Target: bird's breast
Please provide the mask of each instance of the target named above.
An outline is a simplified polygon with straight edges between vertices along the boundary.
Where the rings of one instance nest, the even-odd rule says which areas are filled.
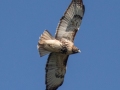
[[[59,52],[61,48],[62,43],[60,41],[56,40],[46,40],[44,43],[44,48],[49,51],[54,52]]]

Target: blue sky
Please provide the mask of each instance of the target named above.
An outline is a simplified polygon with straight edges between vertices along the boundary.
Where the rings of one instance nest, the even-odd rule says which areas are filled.
[[[0,0],[0,90],[45,90],[45,66],[48,56],[40,57],[36,48],[39,36],[42,34],[45,29],[49,30],[53,36],[54,35],[58,24],[59,20],[68,6],[72,0]],[[75,45],[80,48],[82,52],[78,54],[70,56],[67,66],[67,72],[65,77],[64,84],[57,90],[120,90],[120,4],[120,0],[83,0],[86,8],[85,14],[79,31],[76,36],[75,41]]]

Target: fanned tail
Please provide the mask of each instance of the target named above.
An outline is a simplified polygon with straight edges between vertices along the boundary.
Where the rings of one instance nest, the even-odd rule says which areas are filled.
[[[44,49],[44,41],[47,40],[53,40],[55,38],[53,37],[52,36],[46,29],[40,37],[38,43],[37,48],[39,51],[39,53],[41,57],[45,55],[50,53],[50,52]]]

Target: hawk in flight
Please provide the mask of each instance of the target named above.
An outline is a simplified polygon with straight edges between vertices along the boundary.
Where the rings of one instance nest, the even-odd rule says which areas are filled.
[[[49,54],[49,57],[48,57],[45,70],[46,70],[46,80],[45,82],[46,86],[46,90],[57,90],[59,86],[61,86],[63,83],[66,71],[66,67],[68,58],[70,54],[74,54],[80,52],[81,52],[74,44],[74,39],[77,32],[78,31],[81,24],[82,19],[84,15],[85,9],[84,5],[82,0],[72,0],[69,6],[60,20],[60,21],[57,28],[56,33],[54,38],[46,29],[40,37],[37,47],[40,55],[41,57],[47,54]]]

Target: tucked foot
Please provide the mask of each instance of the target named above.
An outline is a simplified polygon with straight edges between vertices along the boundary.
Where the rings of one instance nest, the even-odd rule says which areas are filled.
[[[64,46],[61,50],[62,55],[63,54],[66,54],[67,52],[67,48],[65,47]]]

